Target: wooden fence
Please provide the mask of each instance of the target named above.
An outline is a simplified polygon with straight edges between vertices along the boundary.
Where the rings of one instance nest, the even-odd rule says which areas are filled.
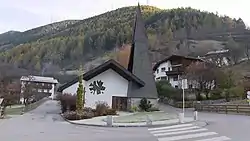
[[[218,104],[210,105],[200,104],[196,104],[195,109],[198,111],[212,112],[221,113],[226,113],[226,114],[230,113],[234,113],[241,114],[250,115],[250,105],[245,105],[229,104],[231,105],[227,104],[226,105]]]
[[[223,104],[221,103],[227,104],[227,100],[225,99],[220,99],[216,100],[208,100],[198,101],[200,102],[196,101],[185,101],[185,108],[195,108],[195,106],[198,102],[199,103],[203,105],[212,105],[216,104],[214,105]],[[164,98],[166,99],[161,100],[162,103],[170,105],[174,107],[181,108],[183,107],[183,105],[182,101],[177,101],[170,99]],[[228,101],[232,102],[234,101],[243,100],[240,98],[232,98]]]

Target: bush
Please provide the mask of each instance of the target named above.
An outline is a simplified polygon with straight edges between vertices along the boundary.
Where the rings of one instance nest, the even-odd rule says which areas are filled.
[[[161,99],[167,98],[172,99],[178,101],[182,99],[181,96],[182,91],[179,89],[177,89],[171,86],[171,85],[168,81],[164,80],[160,80],[162,81],[158,81],[157,80],[156,85],[158,96]]]
[[[149,112],[160,111],[159,108],[155,107],[152,107],[148,109]]]
[[[151,102],[146,99],[147,98],[142,98],[140,102],[139,106],[142,111],[148,111],[152,106]]]
[[[92,112],[88,112],[84,111],[83,113],[78,113],[75,111],[67,111],[69,112],[65,112],[63,115],[63,117],[69,120],[75,120],[88,119],[94,117],[94,113],[91,111]]]
[[[210,94],[210,98],[211,100],[215,100],[223,98],[222,94],[223,92],[223,90],[218,88],[213,90],[212,90]]]
[[[59,98],[61,106],[62,113],[66,112],[67,110],[71,111],[75,111],[76,109],[76,95],[68,94],[62,94]]]
[[[107,103],[106,102],[98,101],[96,104],[96,109],[95,113],[96,111],[96,116],[103,116],[107,115],[107,109],[109,109],[109,107]]]
[[[131,107],[129,111],[130,112],[137,112],[138,111],[138,107],[134,105],[132,106]]]
[[[107,109],[106,114],[109,115],[117,115],[117,113],[116,109]]]

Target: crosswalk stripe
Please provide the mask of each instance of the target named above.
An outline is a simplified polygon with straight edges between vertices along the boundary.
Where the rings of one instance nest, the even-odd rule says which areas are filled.
[[[168,129],[176,128],[185,127],[191,126],[194,124],[181,124],[179,125],[175,125],[163,127],[155,128],[151,128],[147,130],[151,131],[159,130]]]
[[[192,130],[180,131],[176,132],[162,133],[154,134],[154,136],[161,136],[174,135],[180,134],[191,133],[205,131],[208,129],[202,128],[202,129]]]
[[[151,131],[150,133],[154,134],[157,133],[168,132],[181,131],[186,130],[197,129],[201,127],[196,126],[192,126],[190,127],[179,128],[175,129],[163,130]]]
[[[222,137],[217,137],[208,139],[196,140],[197,141],[222,141],[231,140],[231,139],[225,136],[220,136]]]
[[[218,133],[214,132],[204,132],[206,133],[201,133],[191,134],[178,136],[166,137],[162,138],[158,138],[158,141],[175,141],[185,139],[196,138],[206,136],[212,135],[216,135]]]

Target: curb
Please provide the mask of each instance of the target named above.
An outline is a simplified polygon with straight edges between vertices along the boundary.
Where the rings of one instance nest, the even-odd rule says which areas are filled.
[[[204,122],[205,125],[201,126],[203,127],[208,125],[208,123],[203,121],[191,121],[183,123],[178,123],[180,122],[166,124],[146,125],[147,124],[143,125],[114,125],[110,126],[104,125],[90,124],[80,123],[76,123],[69,120],[63,117],[62,114],[59,115],[67,122],[71,124],[78,125],[86,126],[99,127],[104,127],[108,128],[117,127],[150,127],[150,128],[154,127],[165,126],[169,126],[183,124],[191,123],[200,122]]]

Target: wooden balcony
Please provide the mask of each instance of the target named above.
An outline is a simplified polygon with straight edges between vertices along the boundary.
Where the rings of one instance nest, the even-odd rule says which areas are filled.
[[[170,71],[166,71],[166,75],[168,76],[175,75],[179,75],[184,73],[184,71],[183,67],[179,66],[177,67],[172,67],[172,70]]]

